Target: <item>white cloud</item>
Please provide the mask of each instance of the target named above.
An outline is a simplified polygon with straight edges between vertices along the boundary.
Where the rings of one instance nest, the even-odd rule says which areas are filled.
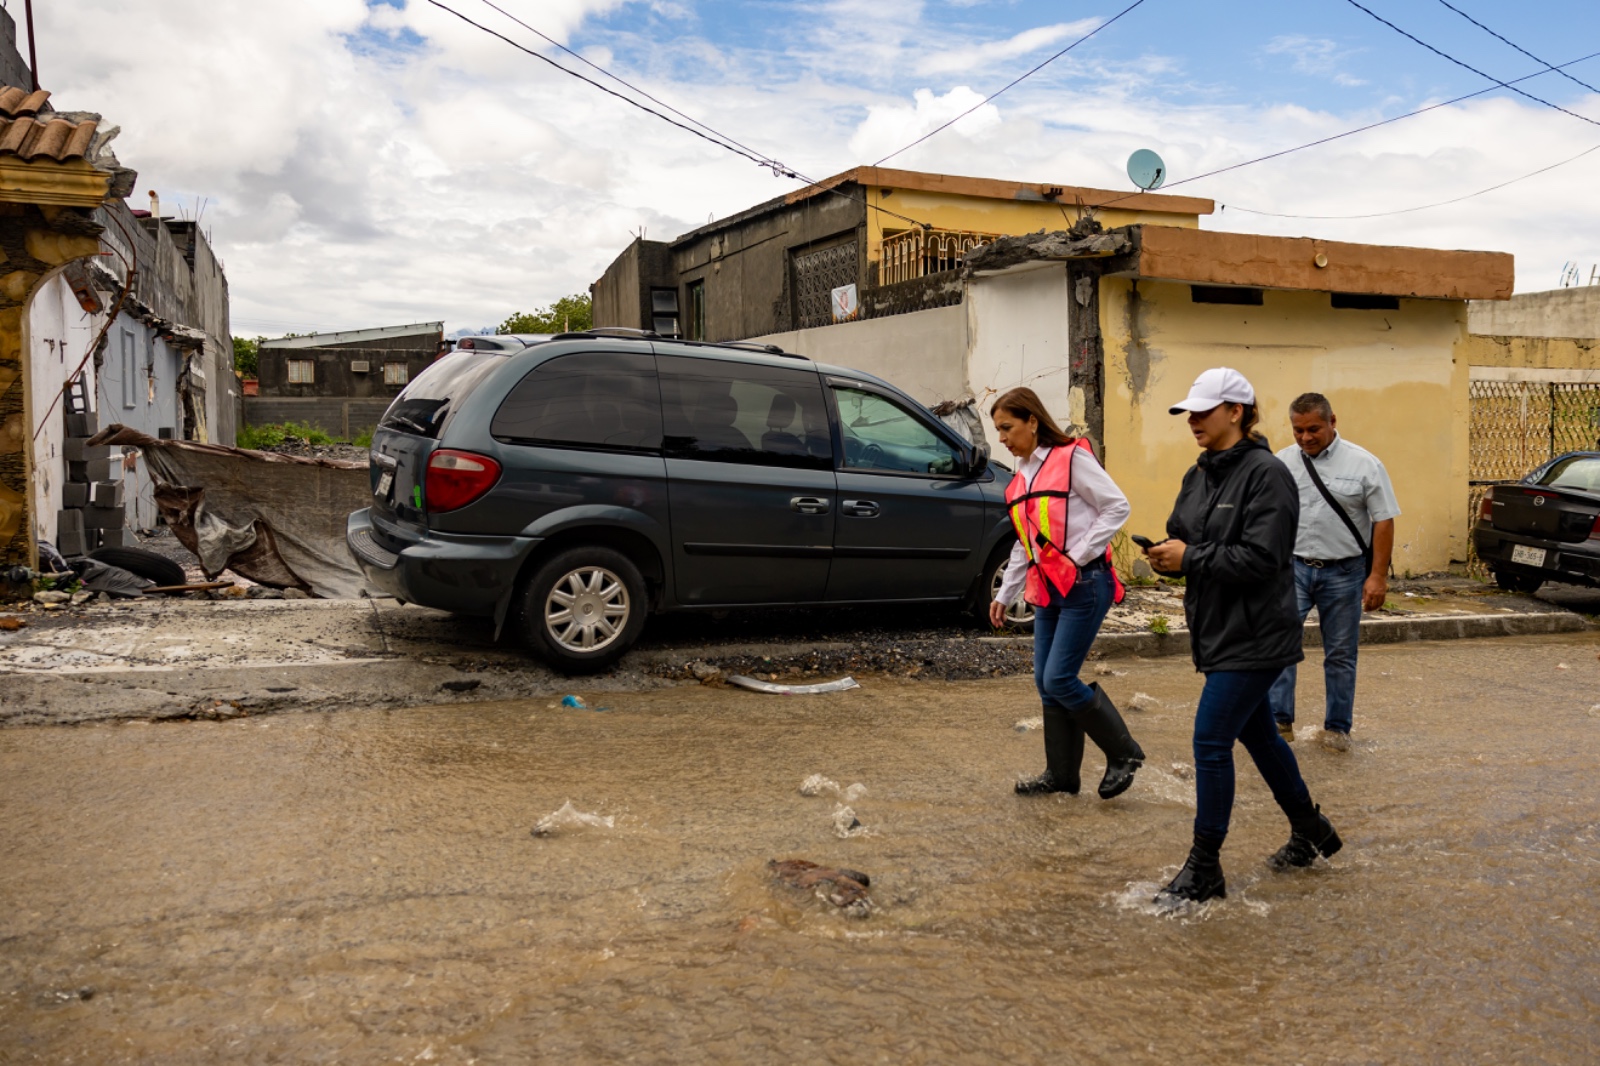
[[[897,103],[872,106],[848,143],[850,151],[863,160],[881,157],[909,143],[980,103],[985,98],[967,86],[957,86],[941,97],[926,89],[915,90],[912,106]],[[998,109],[994,104],[985,104],[946,131],[953,138],[978,136],[998,126],[1002,120]]]
[[[1342,50],[1333,40],[1302,35],[1286,35],[1273,38],[1263,49],[1267,54],[1291,56],[1294,60],[1294,68],[1298,73],[1330,78],[1341,86],[1352,87],[1364,85],[1366,82],[1338,69],[1340,61],[1353,54],[1354,50]]]
[[[1028,55],[1082,36],[1101,24],[1102,19],[1092,18],[1073,22],[1034,28],[1021,32],[1008,39],[955,48],[927,55],[916,64],[917,72],[924,75],[961,73]]]

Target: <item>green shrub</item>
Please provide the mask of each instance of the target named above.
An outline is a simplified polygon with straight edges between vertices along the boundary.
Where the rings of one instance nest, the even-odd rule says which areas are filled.
[[[355,437],[351,443],[356,446],[370,449],[375,431],[375,426],[370,426],[365,428]]]
[[[282,444],[287,437],[296,437],[314,445],[327,445],[336,443],[335,439],[323,430],[307,423],[291,422],[286,423],[241,427],[236,436],[236,447],[248,449],[260,449],[274,447]],[[367,436],[370,444],[370,431]]]
[[[1150,619],[1149,628],[1152,633],[1158,635],[1167,635],[1169,632],[1169,620],[1165,615],[1157,614]]]

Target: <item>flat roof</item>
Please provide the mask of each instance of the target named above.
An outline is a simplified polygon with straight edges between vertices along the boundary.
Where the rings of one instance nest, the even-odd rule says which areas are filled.
[[[360,342],[403,336],[410,336],[436,332],[442,334],[444,322],[440,321],[317,334],[287,338],[268,339],[261,342],[260,347],[285,348],[290,349],[329,346],[334,344]]]
[[[1116,191],[1070,185],[1022,182],[863,166],[846,171],[789,194],[783,200],[790,204],[814,197],[842,184],[853,182],[866,186],[876,186],[993,199],[1054,202],[1070,206],[1080,202],[1089,207],[1112,207],[1120,210],[1195,215],[1213,214],[1216,203],[1211,199],[1155,193]]]

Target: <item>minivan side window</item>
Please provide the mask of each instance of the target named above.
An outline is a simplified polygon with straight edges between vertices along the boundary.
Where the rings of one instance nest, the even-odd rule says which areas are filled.
[[[662,432],[660,397],[653,356],[647,354],[598,352],[567,355],[547,360],[528,373],[509,393],[491,420],[490,434],[502,441],[608,450],[657,452],[661,448]]]
[[[876,393],[845,387],[835,387],[845,454],[844,468],[952,476],[962,470],[961,455],[954,446],[902,406]]]
[[[798,370],[725,360],[664,356],[658,358],[663,406],[664,448],[669,457],[756,465],[832,469],[831,435],[821,384],[814,370]]]

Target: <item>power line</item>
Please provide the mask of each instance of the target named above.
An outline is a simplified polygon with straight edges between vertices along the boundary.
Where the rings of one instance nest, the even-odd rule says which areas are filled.
[[[1164,185],[1161,191],[1198,181],[1319,146],[1442,108],[1454,105],[1495,91],[1500,86],[1496,85],[1408,112],[1295,146],[1195,175]],[[1552,68],[1558,70],[1600,57],[1600,52],[1595,52]],[[1145,193],[1142,189],[1096,206],[1104,208]],[[1541,70],[1505,83],[1509,86],[1547,74],[1548,70]]]
[[[1546,61],[1526,50],[1472,17],[1446,0],[1439,0],[1443,5],[1480,29],[1522,54],[1540,63],[1551,71],[1558,73],[1563,77],[1592,92],[1600,93],[1599,89],[1551,65]]]
[[[576,72],[490,28],[437,0],[426,0],[432,5],[558,70],[667,123],[772,171],[775,175],[803,181],[813,187],[821,183],[776,160],[762,155],[687,116],[682,116],[708,132],[693,128]],[[864,197],[854,197],[834,187],[828,187],[824,191],[926,230],[933,228],[929,224],[872,203]],[[615,80],[649,99],[655,99],[617,76],[607,74]],[[512,16],[506,15],[526,28],[533,29]],[[548,36],[533,30],[547,40]],[[500,8],[489,5],[504,14]]]
[[[1595,120],[1520,89],[1514,87],[1512,83],[1505,82],[1431,45],[1374,12],[1356,0],[1345,1],[1379,22],[1431,52],[1457,65],[1531,100],[1571,116],[1592,125],[1600,126],[1600,120]]]
[[[873,166],[878,166],[920,144],[986,105],[1007,91],[1063,56],[1140,6],[1145,0],[1136,1],[1111,18],[1097,26],[1067,46],[960,114],[910,143],[878,160]]]
[[[1478,191],[1438,202],[1402,209],[1373,213],[1346,215],[1310,215],[1290,214],[1256,210],[1232,205],[1221,205],[1224,210],[1231,209],[1237,212],[1276,218],[1315,220],[1352,220],[1369,219],[1408,214],[1458,203],[1501,189],[1569,164],[1600,150],[1600,143],[1571,157]]]

